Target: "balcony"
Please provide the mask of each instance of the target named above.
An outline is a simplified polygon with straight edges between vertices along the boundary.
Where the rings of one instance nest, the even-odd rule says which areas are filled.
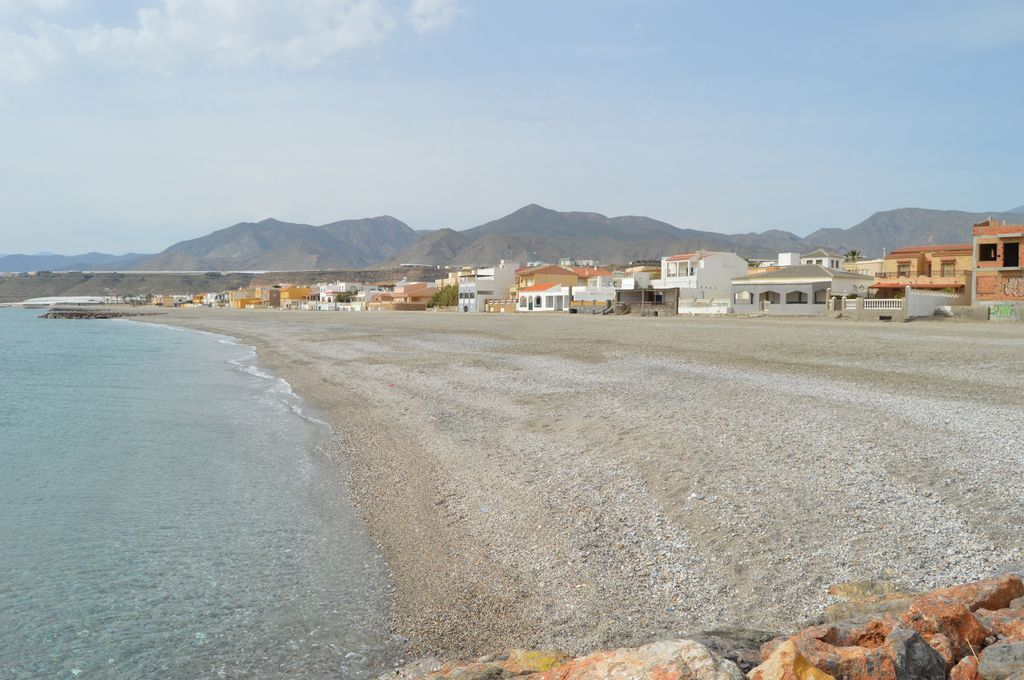
[[[927,289],[964,288],[972,278],[973,270],[950,270],[944,273],[921,273],[880,272],[875,275],[877,281],[870,287],[876,289],[896,289],[908,286],[916,288]]]

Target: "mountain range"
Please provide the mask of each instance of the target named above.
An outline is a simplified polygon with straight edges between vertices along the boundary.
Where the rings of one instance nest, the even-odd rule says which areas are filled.
[[[745,257],[771,257],[780,252],[807,252],[821,246],[839,253],[857,249],[863,257],[878,257],[887,249],[901,246],[970,242],[971,225],[988,217],[1021,222],[1024,205],[1009,211],[980,213],[909,208],[878,212],[853,227],[820,229],[804,237],[783,230],[730,234],[694,229],[684,229],[644,216],[607,217],[593,212],[560,212],[532,204],[503,217],[466,230],[415,230],[392,216],[344,220],[318,226],[285,222],[274,219],[239,223],[198,238],[178,243],[155,255],[90,253],[74,256],[45,254],[0,256],[0,271],[70,271],[93,270],[145,271],[307,271],[395,266],[405,263],[437,265],[465,265],[495,263],[499,259],[556,261],[560,257],[588,258],[618,264],[657,258],[669,253],[700,249],[734,251]]]

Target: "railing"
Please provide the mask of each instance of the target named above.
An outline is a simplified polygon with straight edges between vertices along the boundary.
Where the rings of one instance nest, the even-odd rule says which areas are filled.
[[[845,299],[845,310],[851,311],[857,309],[857,299]]]
[[[864,309],[898,310],[903,308],[903,299],[864,299]]]
[[[894,272],[877,272],[874,277],[881,279],[930,279],[939,278],[946,279],[972,275],[974,270],[951,270],[944,272],[940,270],[934,270],[930,272],[910,272],[906,273]]]

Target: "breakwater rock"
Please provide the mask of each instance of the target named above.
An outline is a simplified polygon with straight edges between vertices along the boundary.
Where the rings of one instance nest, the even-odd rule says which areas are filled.
[[[108,319],[159,315],[161,312],[120,309],[76,307],[55,307],[44,314],[39,318],[58,319]]]
[[[554,650],[518,650],[468,661],[445,661],[434,658],[423,659],[380,676],[380,680],[489,680],[514,677],[535,680],[608,680],[612,679],[687,680],[934,680],[1024,680],[1024,584],[1018,575],[1007,575],[925,593],[905,592],[885,582],[860,582],[832,587],[830,594],[843,601],[828,608],[820,618],[790,635],[774,636],[752,631],[714,631],[685,639],[658,641],[641,647],[596,652],[576,659]]]

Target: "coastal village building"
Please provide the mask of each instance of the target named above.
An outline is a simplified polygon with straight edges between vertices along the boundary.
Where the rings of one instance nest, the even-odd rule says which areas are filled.
[[[962,295],[964,305],[970,300],[974,265],[972,244],[948,244],[946,245],[910,246],[894,249],[884,257],[881,271],[875,274],[875,282],[870,286],[876,297],[883,298],[903,297],[907,288],[952,292]]]
[[[822,265],[809,264],[781,268],[773,271],[736,278],[731,283],[733,310],[738,313],[762,313],[778,315],[817,315],[826,313],[830,296],[856,295],[865,296],[874,280],[872,277],[829,268]]]
[[[252,288],[229,291],[228,296],[229,306],[234,309],[246,309],[260,306],[262,302],[259,291]]]
[[[972,251],[974,256],[973,277],[973,303],[978,304],[1014,302],[1024,302],[1024,280],[1022,276],[1021,243],[1024,238],[1024,224],[1010,224],[990,218],[973,226],[973,238]]]
[[[734,253],[724,252],[707,252],[699,251],[670,256],[662,259],[660,280],[654,282],[654,287],[664,289],[674,288],[679,290],[680,305],[685,301],[721,298],[729,299],[732,279],[748,274],[748,262]]]
[[[518,262],[501,260],[498,264],[492,267],[474,269],[470,268],[463,270],[458,279],[458,312],[485,312],[489,301],[507,299],[508,292],[516,281],[516,273],[519,266]]]
[[[510,291],[510,298],[517,301],[518,310],[519,291],[531,287],[542,284],[557,284],[569,287],[579,284],[579,276],[572,269],[549,264],[523,268],[517,271],[515,277],[515,282]]]
[[[849,262],[845,262],[841,265],[841,269],[848,272],[871,276],[873,277],[883,270],[884,258],[877,258],[875,259],[863,259]]]
[[[564,311],[568,310],[570,306],[570,299],[571,285],[555,282],[539,283],[520,288],[517,293],[517,312],[541,312]]]
[[[608,276],[594,276],[589,278],[584,285],[579,285],[571,287],[571,294],[570,307],[582,311],[599,311],[611,308],[615,300],[617,290],[621,285],[624,278],[620,271],[618,279],[614,273]]]
[[[367,309],[371,311],[423,311],[427,309],[427,304],[438,290],[434,282],[403,282],[396,285],[392,292],[381,292],[377,298],[367,304]]]
[[[843,256],[829,251],[823,248],[819,248],[800,257],[800,264],[805,265],[811,264],[820,265],[832,269],[840,269],[843,260]]]

